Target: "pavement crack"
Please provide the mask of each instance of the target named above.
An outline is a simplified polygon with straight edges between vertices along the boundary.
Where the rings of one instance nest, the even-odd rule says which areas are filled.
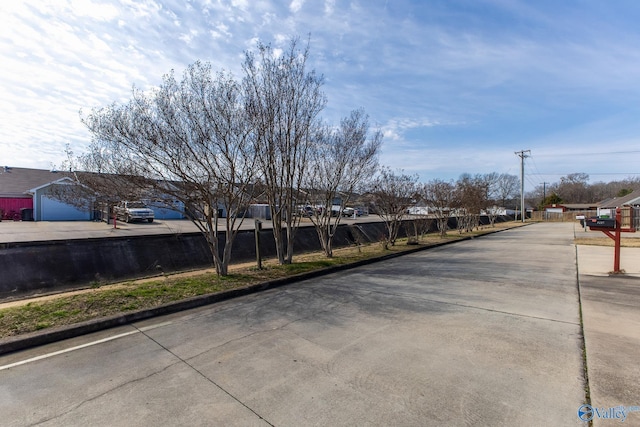
[[[270,426],[275,426],[261,415],[237,397],[220,385],[210,378],[197,368],[186,360],[178,355],[146,333],[147,332],[136,327],[139,331],[143,335],[155,343],[160,347],[178,359],[182,363],[187,366],[208,382],[220,390],[227,395],[232,399],[255,415]]]
[[[282,330],[295,323],[310,319],[320,314],[329,312],[337,307],[348,303],[349,302],[332,299],[322,308],[314,311],[307,315],[292,319],[280,325],[257,330],[251,332],[228,340],[206,349],[189,357],[190,361],[213,350],[219,349],[231,343],[237,342],[256,335]]]
[[[443,304],[467,308],[496,313],[519,317],[541,320],[577,326],[580,326],[580,323],[550,318],[506,311],[477,306],[455,302],[445,301],[428,298],[415,297],[415,295],[411,295],[412,300],[418,299],[439,304]],[[371,290],[370,293],[375,293],[392,296],[409,298],[409,295]]]
[[[80,408],[86,404],[96,400],[124,387],[147,379],[164,372],[174,366],[180,363],[180,359],[161,369],[150,373],[144,376],[132,379],[84,400],[66,409],[65,411],[50,417],[38,421],[30,425],[39,425],[65,416]]]

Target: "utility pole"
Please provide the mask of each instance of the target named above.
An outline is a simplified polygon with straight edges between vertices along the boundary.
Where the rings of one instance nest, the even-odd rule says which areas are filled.
[[[543,199],[542,204],[544,205],[546,200],[546,184],[549,184],[545,182],[542,183],[543,187]],[[544,218],[546,221],[547,217],[547,213],[545,208],[544,214]],[[542,207],[544,208],[544,206]]]
[[[544,182],[540,184],[544,185],[543,186],[543,203],[545,202],[546,198],[546,184],[550,184],[545,182]]]
[[[532,152],[529,150],[523,150],[514,153],[521,158],[521,214],[522,222],[525,223],[525,214],[524,191],[524,159],[530,156],[526,154]]]

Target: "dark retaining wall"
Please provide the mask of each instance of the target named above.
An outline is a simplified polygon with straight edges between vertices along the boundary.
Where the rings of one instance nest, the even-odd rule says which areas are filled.
[[[82,287],[95,283],[111,282],[212,266],[210,251],[203,236],[197,233],[155,235],[40,242],[23,242],[0,245],[0,299],[37,293],[46,293]],[[362,242],[379,241],[384,232],[384,223],[360,223],[355,226],[341,225],[334,239],[334,247],[352,245],[357,237]],[[232,262],[242,262],[256,260],[254,230],[238,232],[232,251]],[[300,227],[297,232],[294,246],[296,253],[320,250],[320,244],[314,227]],[[262,257],[276,257],[275,246],[271,228],[260,231],[261,253]]]
[[[125,280],[212,266],[211,256],[204,237],[199,233],[152,235],[119,238],[83,239],[61,241],[9,243],[0,245],[0,299],[39,293],[49,293],[101,283]],[[359,223],[352,225],[341,224],[334,238],[334,247],[345,247],[356,242],[369,243],[380,241],[385,232],[384,222]],[[254,230],[240,231],[233,245],[232,262],[244,262],[256,260]],[[294,247],[296,253],[321,250],[320,244],[314,227],[302,227],[297,230]],[[262,257],[276,257],[272,230],[266,229],[260,232]],[[405,225],[400,230],[400,238],[413,233],[412,221],[405,221]],[[431,222],[430,231],[434,231],[435,222]],[[455,230],[455,222],[448,225]]]

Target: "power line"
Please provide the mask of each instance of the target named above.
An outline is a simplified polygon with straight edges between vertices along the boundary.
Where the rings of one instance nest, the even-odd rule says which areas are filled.
[[[541,174],[538,168],[534,158],[532,154],[530,157],[532,164],[534,170],[535,170],[534,174],[538,176],[539,178],[540,179],[544,180],[543,175],[544,174]]]
[[[631,150],[627,151],[622,151],[600,152],[583,152],[577,151],[573,153],[568,153],[560,154],[556,153],[550,154],[538,154],[538,157],[565,157],[569,156],[573,157],[582,156],[596,156],[594,155],[601,156],[607,155],[626,154],[636,154],[640,153],[640,150]]]
[[[531,187],[535,188],[537,184],[531,178],[527,176],[525,176],[526,181]]]
[[[640,172],[630,172],[626,173],[622,172],[600,172],[596,173],[582,172],[590,176],[612,175],[640,175]],[[560,173],[554,172],[552,173],[540,173],[541,176],[565,176],[570,174],[574,172],[568,173]]]

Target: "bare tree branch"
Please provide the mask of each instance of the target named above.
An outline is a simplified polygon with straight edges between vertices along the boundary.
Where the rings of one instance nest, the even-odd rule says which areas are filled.
[[[343,118],[339,128],[331,129],[325,126],[318,129],[314,138],[315,142],[309,155],[307,171],[303,177],[303,183],[306,190],[305,204],[312,207],[311,221],[314,225],[326,256],[332,257],[332,240],[342,217],[342,212],[357,186],[363,184],[374,174],[377,167],[377,157],[382,141],[382,134],[378,129],[370,137],[368,118],[363,109],[351,111],[350,116]],[[340,199],[340,203],[336,206],[336,199]]]
[[[429,209],[429,213],[435,217],[441,238],[445,238],[448,227],[448,221],[451,215],[452,210],[459,204],[457,200],[456,186],[453,182],[436,179],[429,182],[422,187],[421,194]]]
[[[385,239],[385,247],[394,245],[403,219],[406,215],[409,208],[414,205],[419,197],[417,183],[418,175],[405,175],[401,169],[396,173],[385,167],[380,170],[378,175],[371,184],[371,193],[377,214],[384,221],[387,232]]]
[[[134,89],[131,100],[127,104],[110,106],[94,111],[81,119],[93,134],[93,141],[88,153],[80,157],[79,162],[85,169],[106,180],[127,178],[130,188],[138,188],[150,198],[170,203],[176,200],[184,203],[189,217],[208,240],[217,274],[227,275],[233,242],[252,196],[251,191],[256,180],[255,167],[256,157],[251,145],[247,143],[251,130],[245,115],[241,87],[229,74],[221,73],[213,75],[210,64],[196,62],[188,67],[181,81],[177,82],[172,73],[164,76],[161,86],[147,93]],[[224,248],[221,256],[219,240],[220,210],[224,211],[226,228]]]
[[[279,262],[283,264],[292,262],[294,237],[299,223],[298,217],[294,215],[296,203],[299,199],[313,135],[318,124],[318,115],[327,103],[321,88],[324,79],[313,71],[307,71],[306,64],[309,53],[309,43],[302,49],[298,49],[298,39],[292,39],[287,49],[278,55],[270,45],[258,43],[257,54],[247,51],[243,67],[245,73],[244,84],[246,109],[253,128],[252,141],[273,223],[273,230]],[[286,244],[283,238],[281,224],[286,229]]]

